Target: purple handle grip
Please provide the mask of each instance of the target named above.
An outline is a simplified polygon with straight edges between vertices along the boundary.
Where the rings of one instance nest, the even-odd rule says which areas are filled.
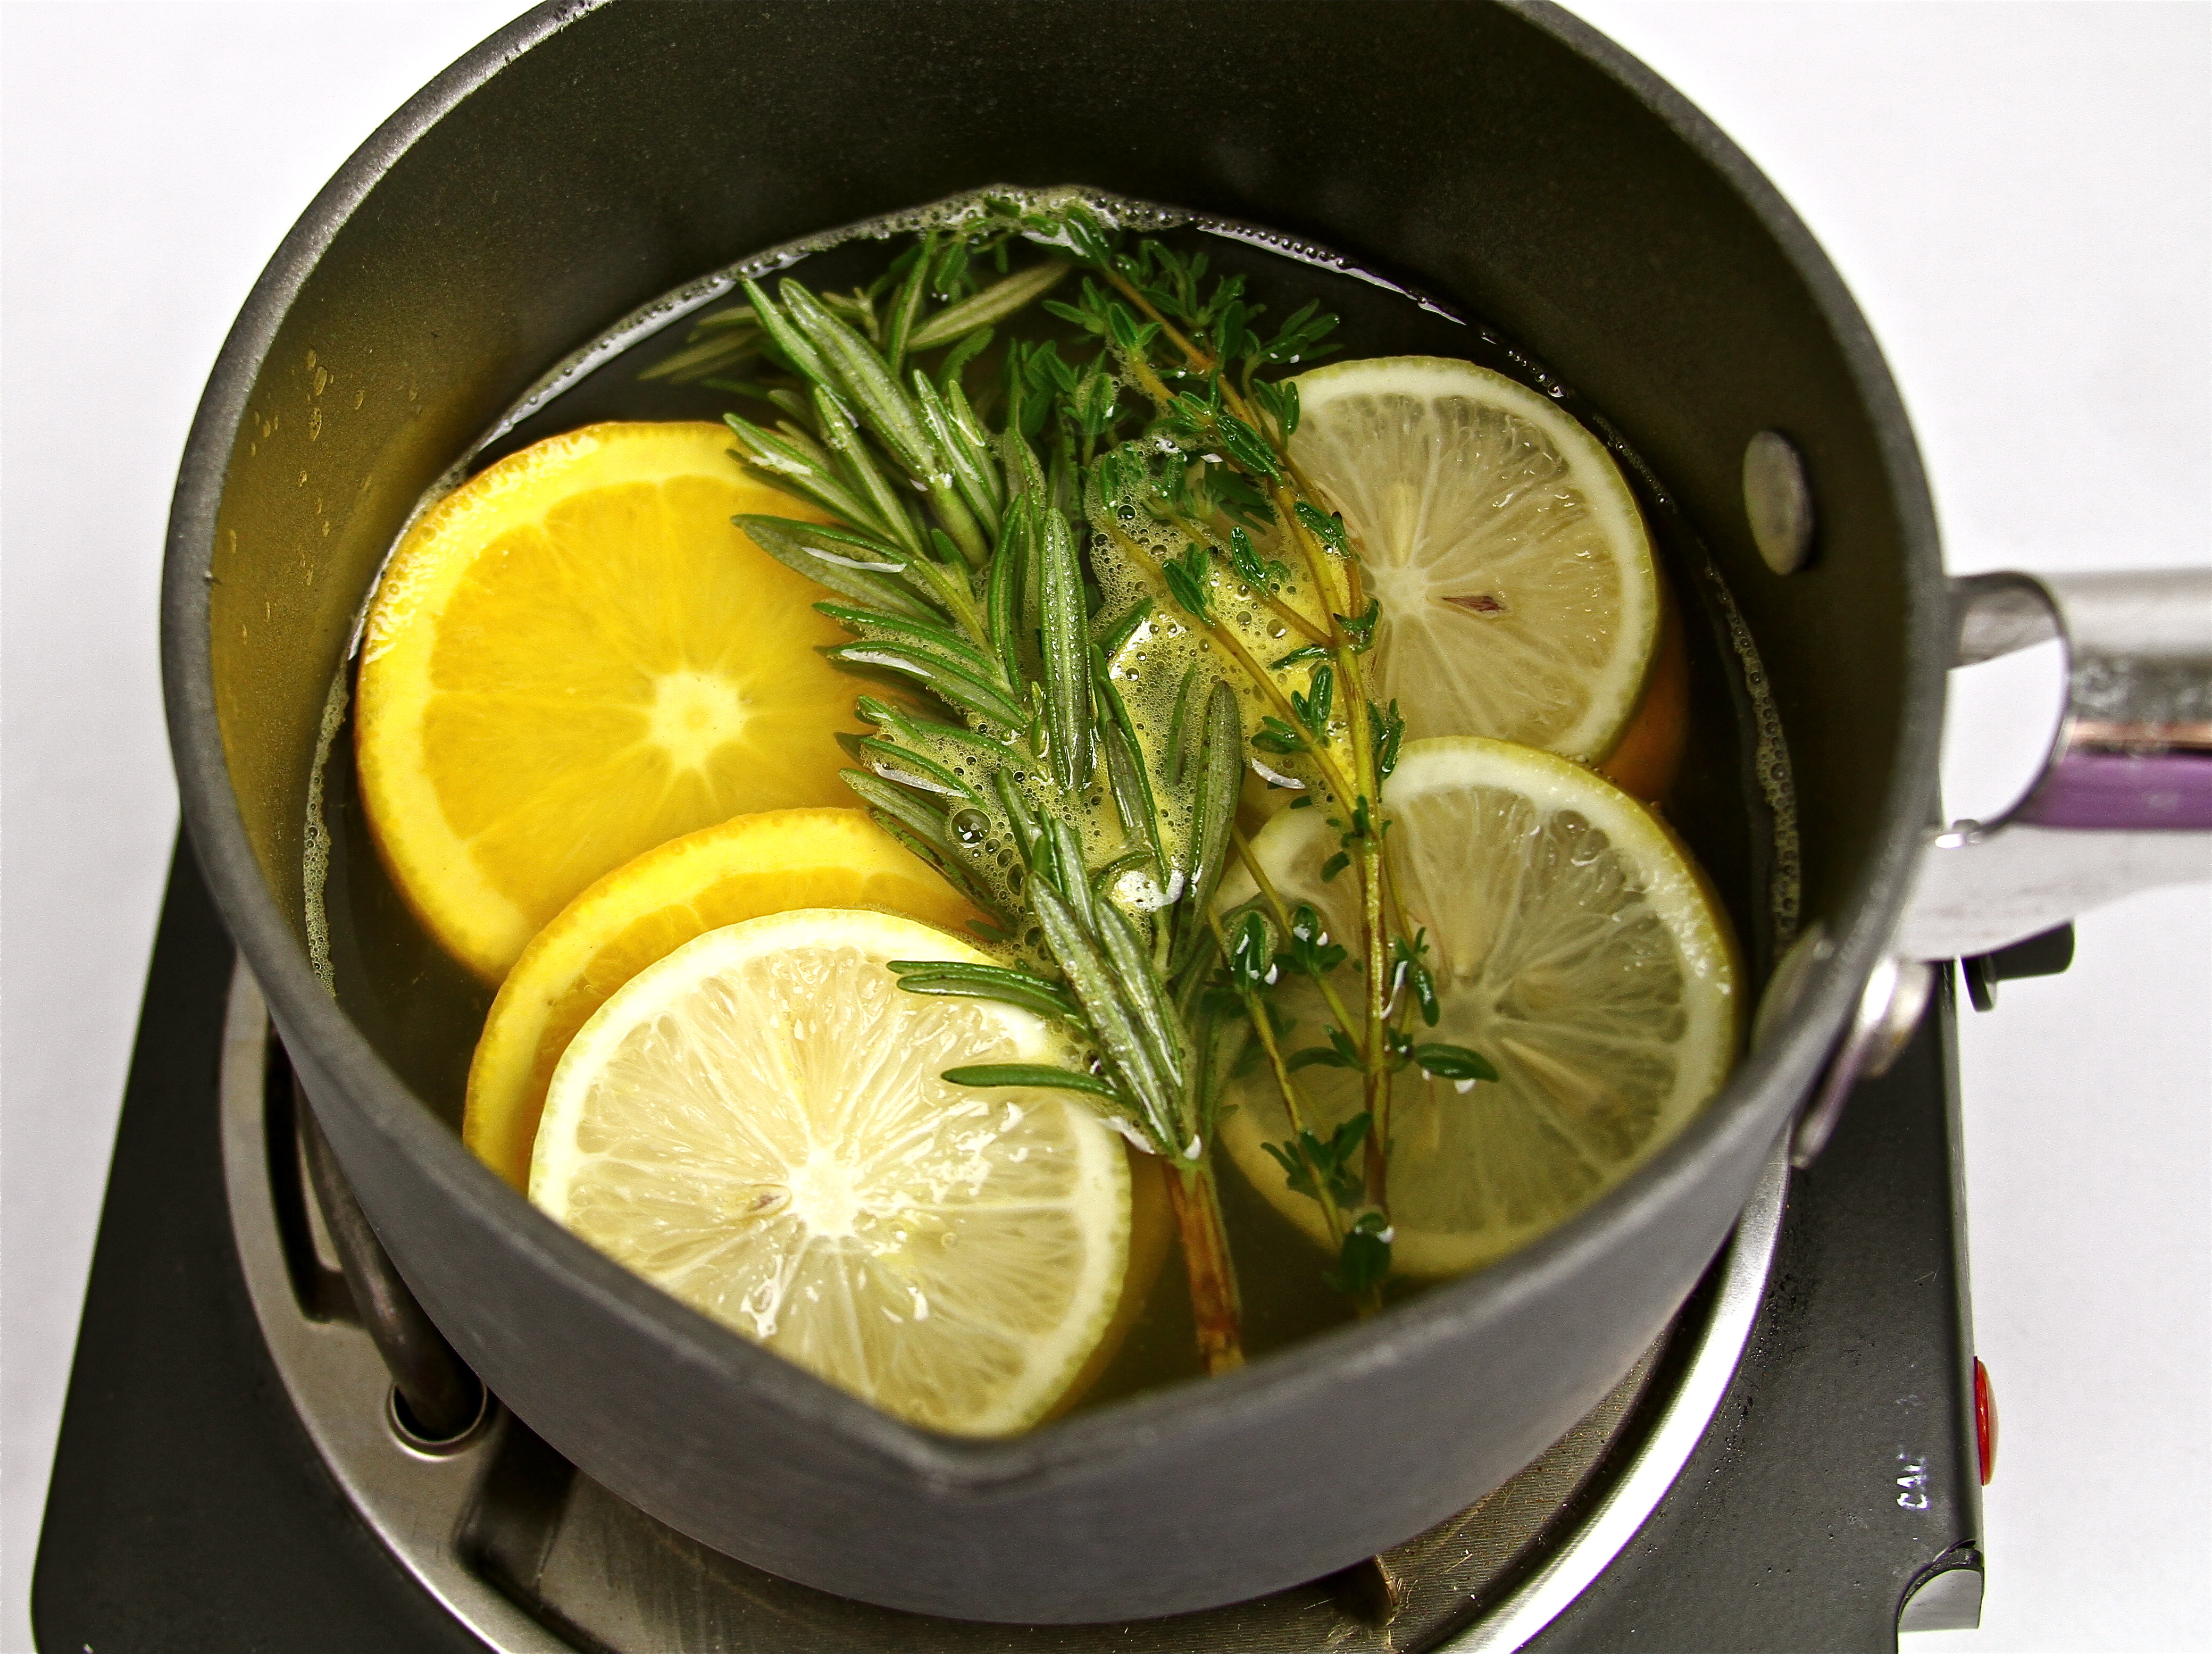
[[[2212,751],[2172,748],[2149,751],[2068,745],[2012,818],[2043,826],[2092,830],[2212,830]]]
[[[2055,633],[2063,638],[2068,654],[2068,708],[2057,740],[2039,781],[2008,818],[2043,827],[2114,831],[2212,831],[2212,570],[2174,569],[2127,574],[2032,577],[2011,575],[1978,576],[1959,581],[1960,660],[1984,659]]]

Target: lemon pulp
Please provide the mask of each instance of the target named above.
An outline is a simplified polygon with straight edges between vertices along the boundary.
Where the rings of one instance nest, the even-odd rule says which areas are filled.
[[[1415,1023],[1415,1037],[1465,1046],[1491,1060],[1501,1079],[1464,1086],[1403,1069],[1391,1092],[1389,1201],[1395,1267],[1412,1276],[1443,1276],[1478,1267],[1523,1244],[1616,1183],[1670,1138],[1723,1084],[1737,1047],[1736,964],[1725,921],[1686,855],[1644,807],[1583,768],[1535,749],[1472,737],[1409,743],[1385,790],[1391,873],[1411,931],[1425,930],[1441,1012],[1433,1031]],[[1338,838],[1316,810],[1278,815],[1255,841],[1254,854],[1286,906],[1310,902],[1335,936],[1357,934],[1353,880],[1322,875]],[[1273,1078],[1263,1073],[1241,1081],[1220,1139],[1247,1178],[1318,1244],[1327,1237],[1319,1205],[1292,1191],[1261,1145],[1291,1136],[1291,1120]],[[1316,1066],[1297,1075],[1322,1136],[1364,1107],[1358,1073]],[[1310,980],[1285,976],[1278,997],[1296,1020],[1288,1044],[1320,1044],[1330,1012]],[[1226,887],[1224,900],[1247,898],[1255,888],[1248,878]],[[1338,991],[1356,1003],[1357,978],[1345,970]]]
[[[998,1002],[918,996],[898,988],[891,958],[985,959],[956,937],[908,919],[868,912],[808,909],[710,931],[648,968],[605,1001],[571,1043],[554,1074],[532,1164],[530,1198],[582,1238],[702,1312],[908,1421],[953,1434],[1000,1435],[1036,1423],[1075,1384],[1114,1318],[1129,1260],[1130,1181],[1121,1142],[1086,1104],[1051,1091],[965,1090],[941,1079],[945,1068],[975,1062],[1056,1062],[1066,1055],[1042,1019]]]
[[[1493,372],[1464,362],[1420,356],[1346,361],[1298,377],[1301,420],[1289,446],[1292,459],[1340,510],[1362,556],[1362,575],[1381,604],[1372,666],[1378,701],[1398,700],[1408,739],[1469,734],[1518,741],[1591,762],[1610,752],[1638,703],[1658,634],[1661,596],[1649,538],[1626,483],[1600,442],[1550,400]]]

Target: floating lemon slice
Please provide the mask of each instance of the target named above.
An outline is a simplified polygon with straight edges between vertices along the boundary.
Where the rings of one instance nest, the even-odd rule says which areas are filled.
[[[1389,1189],[1395,1268],[1431,1278],[1475,1268],[1522,1244],[1611,1187],[1670,1139],[1723,1085],[1738,1047],[1737,964],[1727,921],[1686,853],[1646,808],[1581,766],[1526,746],[1468,737],[1409,743],[1385,789],[1391,869],[1410,930],[1425,929],[1441,1014],[1432,1031],[1414,1022],[1415,1036],[1472,1049],[1491,1061],[1501,1078],[1465,1088],[1407,1067],[1393,1081]],[[1287,908],[1310,902],[1336,937],[1357,934],[1356,880],[1322,876],[1338,836],[1314,809],[1279,814],[1254,842],[1255,856]],[[1220,1140],[1255,1189],[1321,1244],[1327,1237],[1320,1207],[1292,1190],[1262,1146],[1292,1135],[1276,1084],[1263,1073],[1243,1081]],[[1363,1107],[1358,1073],[1311,1066],[1296,1076],[1318,1117],[1304,1122],[1324,1138]],[[1286,977],[1279,991],[1294,1048],[1322,1043],[1330,1013],[1310,979]],[[1337,972],[1339,995],[1357,1008],[1358,978],[1351,966]],[[1255,893],[1247,876],[1224,891],[1230,903]]]
[[[359,677],[356,756],[370,824],[387,868],[428,929],[485,980],[501,979],[534,933],[593,880],[656,844],[741,812],[848,801],[835,733],[853,728],[854,684],[814,651],[844,640],[841,628],[811,608],[821,589],[762,552],[730,522],[737,513],[818,514],[748,478],[730,456],[727,432],[708,423],[611,423],[546,440],[487,468],[424,514],[398,545],[369,614]]]
[[[1659,631],[1662,598],[1650,541],[1628,486],[1599,441],[1550,400],[1494,373],[1459,360],[1401,356],[1344,362],[1297,378],[1301,417],[1289,453],[1339,509],[1364,557],[1364,575],[1382,606],[1371,671],[1381,701],[1398,700],[1410,739],[1474,734],[1526,743],[1589,763],[1606,757],[1641,700]]]
[[[1062,1061],[1062,1044],[1041,1018],[999,1002],[908,994],[886,966],[891,959],[989,960],[949,933],[888,914],[808,909],[708,932],[643,971],[607,1000],[580,1031],[555,1072],[532,1164],[531,1200],[589,1243],[696,1309],[910,1423],[955,1434],[1001,1435],[1036,1423],[1080,1381],[1122,1298],[1131,1237],[1131,1181],[1121,1141],[1087,1105],[1054,1091],[963,1090],[939,1075],[967,1063]]]
[[[471,1067],[462,1134],[471,1149],[518,1189],[526,1189],[538,1121],[553,1070],[575,1032],[612,994],[640,972],[702,933],[742,921],[799,908],[866,908],[902,914],[956,932],[976,914],[944,880],[859,809],[798,809],[745,815],[665,843],[618,868],[580,893],[525,948],[493,1003]]]

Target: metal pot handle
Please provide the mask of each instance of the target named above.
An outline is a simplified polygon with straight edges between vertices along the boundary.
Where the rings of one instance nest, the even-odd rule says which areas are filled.
[[[393,1378],[392,1422],[409,1444],[432,1453],[451,1450],[469,1437],[488,1408],[487,1390],[422,1310],[388,1256],[355,1196],[295,1073],[294,1106],[309,1181],[359,1318]]]
[[[2068,704],[2044,768],[2021,800],[1994,824],[1963,820],[1929,832],[1891,952],[1869,976],[1852,1024],[1794,1130],[1791,1159],[1803,1168],[1820,1153],[1857,1081],[1881,1074],[1915,1029],[1936,983],[1932,962],[1956,958],[1986,967],[1975,982],[1980,1004],[1989,979],[2063,969],[2071,955],[2070,934],[2053,934],[2080,913],[2144,889],[2212,879],[2212,569],[2045,576],[2003,572],[1953,579],[1954,666],[1978,665],[2056,635],[2068,649]],[[1989,958],[2003,951],[2021,956],[2010,970]],[[1805,939],[1815,951],[1826,946],[1816,933]]]
[[[2086,910],[2144,889],[2212,878],[2212,569],[2039,576],[2006,573],[1963,577],[1952,581],[1957,666],[1978,663],[2057,635],[2068,649],[2068,704],[2051,752],[2029,792],[1996,824],[1962,821],[1929,833],[1893,951],[1901,959],[1934,960],[1985,954],[2051,929]]]

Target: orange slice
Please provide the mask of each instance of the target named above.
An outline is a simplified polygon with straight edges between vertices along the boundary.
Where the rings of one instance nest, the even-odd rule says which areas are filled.
[[[430,933],[486,981],[499,982],[536,931],[592,882],[657,844],[742,812],[847,802],[836,733],[854,729],[854,684],[816,652],[845,635],[811,606],[823,591],[757,549],[730,520],[740,512],[814,516],[810,508],[750,479],[732,459],[720,426],[689,423],[604,423],[541,442],[489,466],[425,514],[405,534],[383,579],[368,623],[359,677],[356,756],[371,829],[391,876]]]

